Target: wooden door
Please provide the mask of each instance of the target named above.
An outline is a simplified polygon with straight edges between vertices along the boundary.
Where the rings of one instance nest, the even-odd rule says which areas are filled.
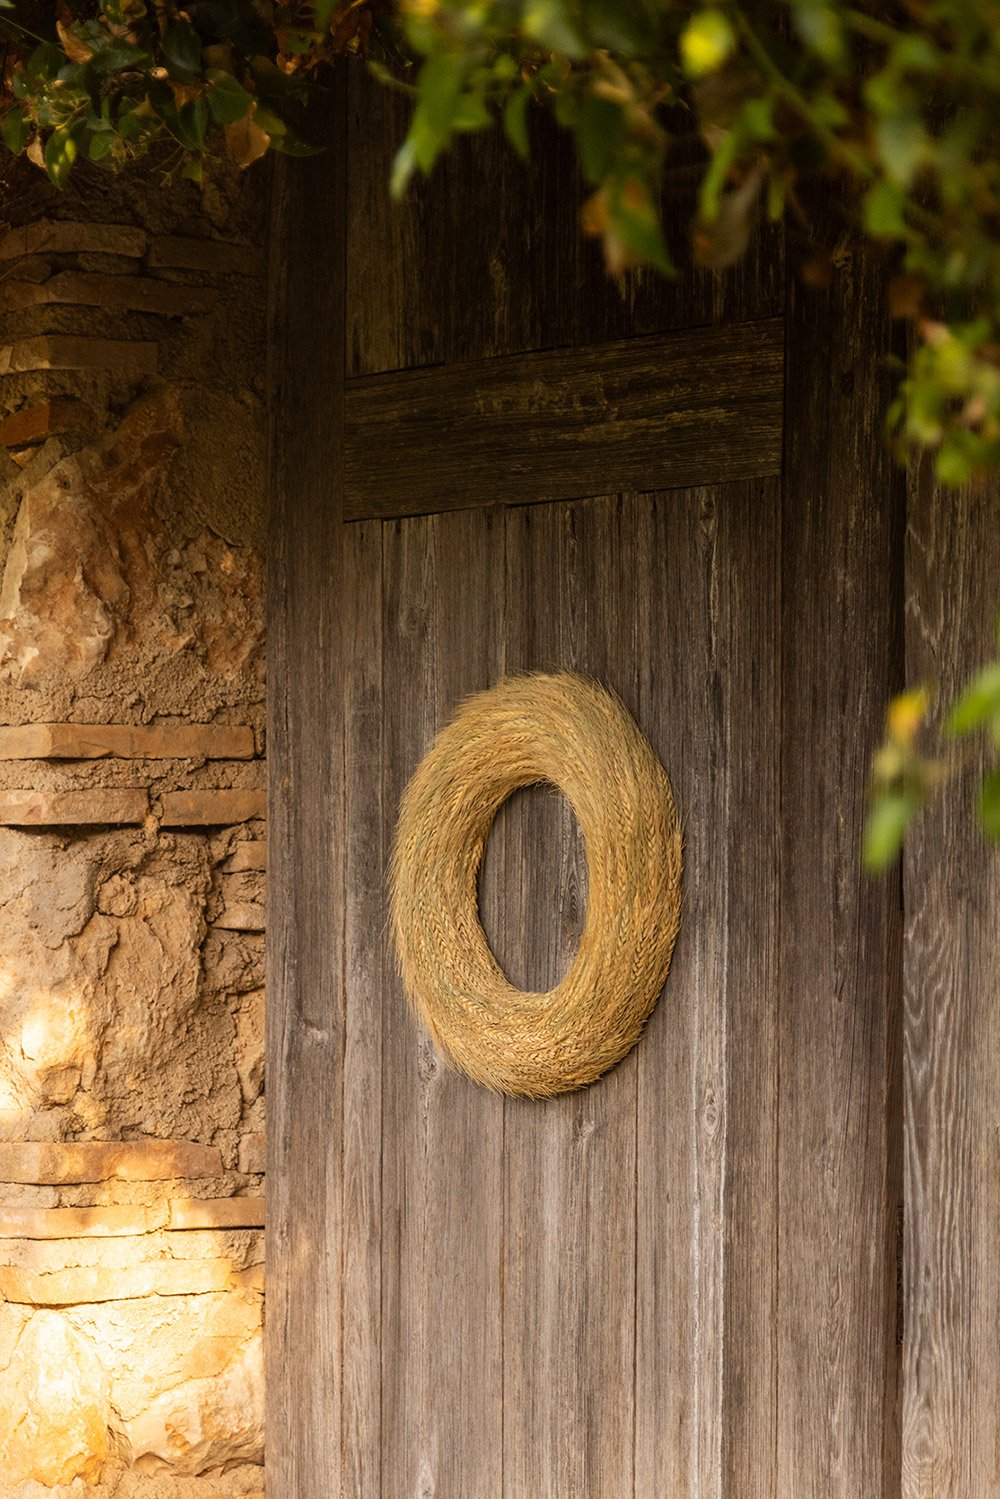
[[[544,140],[529,174],[498,138],[472,140],[400,209],[384,191],[405,108],[355,73],[337,93],[337,150],[281,172],[275,194],[274,543],[271,655],[272,892],[269,1009],[269,1494],[293,1499],[877,1499],[901,1493],[902,1007],[900,890],[864,882],[857,863],[865,778],[888,696],[902,675],[902,484],[880,440],[891,333],[879,267],[831,230],[836,279],[817,292],[784,275],[782,234],[767,226],[732,273],[607,282],[594,249],[578,240],[570,158],[560,140]],[[515,670],[562,667],[592,675],[621,694],[671,776],[685,826],[684,921],[665,992],[636,1051],[591,1089],[543,1103],[499,1099],[445,1069],[405,1006],[386,936],[385,868],[401,788],[461,698]],[[586,862],[561,797],[533,790],[505,806],[489,841],[480,894],[484,926],[513,981],[546,988],[568,964],[586,900]],[[682,156],[671,191],[684,220],[690,179]]]

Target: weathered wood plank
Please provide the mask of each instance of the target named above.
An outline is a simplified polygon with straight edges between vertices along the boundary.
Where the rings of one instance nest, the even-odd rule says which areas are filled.
[[[343,1069],[343,1118],[344,1236],[342,1282],[343,1328],[343,1492],[353,1499],[382,1499],[381,1454],[382,1091],[383,965],[392,958],[380,938],[385,926],[384,871],[384,823],[382,801],[382,525],[374,522],[348,528],[344,544],[345,756],[345,982],[347,999]]]
[[[397,1495],[462,1495],[464,1499],[495,1499],[502,1491],[502,1365],[503,1101],[445,1068],[407,1006],[393,965],[387,978],[383,1044],[382,1493]],[[495,564],[504,544],[500,515],[481,511],[387,525],[384,530],[384,815],[391,835],[402,788],[423,754],[464,695],[494,682],[502,664],[503,572]]]
[[[501,503],[521,503],[568,498],[629,487],[675,488],[778,473],[781,455],[783,328],[779,319],[528,355],[350,381],[346,393],[345,518],[411,514]]]
[[[822,294],[791,283],[788,319],[782,582],[784,642],[780,889],[779,1190],[778,1494],[853,1499],[898,1493],[897,1367],[895,1340],[895,1248],[901,1128],[893,1113],[898,1101],[899,911],[892,889],[865,881],[858,859],[869,765],[900,665],[891,620],[902,495],[883,430],[890,331],[882,271],[860,244],[847,240],[836,247],[837,275]]]
[[[506,1182],[504,1395],[505,1497],[559,1499],[571,1493],[613,1499],[633,1493],[635,1342],[635,1127],[636,1053],[584,1092],[546,1102],[506,1101]],[[617,690],[629,707],[637,708],[636,559],[631,532],[617,498],[507,512],[508,667],[512,670],[561,666],[588,673]],[[530,798],[509,806],[504,822],[507,890],[516,891],[528,878],[528,867],[557,868],[550,899],[524,911],[515,940],[520,954],[516,979],[550,987],[565,971],[577,942],[585,906],[586,862],[567,803],[551,802],[542,838]]]
[[[1000,1244],[1000,1163],[998,1159],[998,1077],[1000,1073],[1000,984],[997,961],[1000,859],[976,829],[970,798],[974,782],[966,778],[947,789],[912,835],[905,857],[905,1186],[903,1499],[986,1499],[1000,1484]],[[947,702],[994,649],[993,623],[1000,593],[1000,488],[995,481],[974,493],[941,491],[926,464],[919,467],[910,486],[907,556],[907,678],[935,683]]]
[[[268,1492],[294,1499],[330,1499],[341,1492],[342,1330],[341,1326],[343,966],[343,744],[340,486],[342,442],[344,150],[341,145],[310,161],[282,161],[275,171],[271,200],[270,535],[268,721],[270,895],[266,1018],[268,1087],[268,1307],[266,1345],[269,1435],[266,1455]],[[342,90],[332,90],[331,135],[336,137]]]
[[[640,595],[640,719],[673,781],[686,832],[682,929],[667,986],[638,1052],[636,1499],[779,1499],[775,1471],[777,1152],[776,992],[778,779],[779,488],[773,480],[631,499],[629,515]]]
[[[518,159],[499,129],[459,140],[440,162],[430,180],[412,183],[402,203],[392,202],[387,190],[393,159],[405,135],[412,104],[409,98],[381,87],[360,65],[351,74],[350,254],[348,271],[349,373],[368,374],[764,316],[781,311],[783,266],[781,227],[761,221],[743,258],[722,274],[691,264],[690,227],[696,209],[698,164],[705,152],[687,118],[679,119],[669,155],[663,215],[671,252],[684,274],[672,280],[652,271],[633,271],[618,279],[607,276],[599,243],[580,232],[580,210],[590,191],[580,173],[571,136],[541,114],[531,122],[532,160],[527,166]]]

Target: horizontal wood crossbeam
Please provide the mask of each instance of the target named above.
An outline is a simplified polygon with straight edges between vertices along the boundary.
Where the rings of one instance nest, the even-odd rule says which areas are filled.
[[[636,487],[666,489],[775,475],[780,471],[784,348],[783,321],[776,318],[566,349],[350,379],[346,384],[345,519],[387,518],[493,505],[557,500]]]

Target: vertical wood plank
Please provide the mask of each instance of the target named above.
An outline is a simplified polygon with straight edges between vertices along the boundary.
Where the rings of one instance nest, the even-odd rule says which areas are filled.
[[[1000,980],[996,958],[1000,905],[1000,858],[978,831],[970,802],[976,781],[972,775],[946,790],[918,826],[905,851],[905,996],[905,1316],[903,1499],[984,1499],[1000,1490],[1000,1247],[997,1236],[1000,1207]],[[918,466],[910,488],[907,553],[907,680],[933,682],[947,703],[995,649],[993,626],[1000,593],[1000,484],[971,493],[941,492],[927,463]]]
[[[409,1011],[394,972],[385,995],[383,1098],[383,1293],[382,1298],[383,1492],[404,1499],[457,1496],[467,1499],[496,1499],[502,1492],[502,1359],[503,1105],[500,1099],[443,1067],[429,1038]],[[384,807],[389,837],[404,783],[463,695],[493,683],[501,669],[503,628],[502,517],[489,511],[386,524],[384,531]]]
[[[344,289],[344,198],[341,91],[334,89],[330,133],[341,145],[310,161],[280,161],[274,173],[271,210],[270,477],[272,494],[268,671],[269,889],[266,1049],[268,1085],[267,1384],[268,1415],[267,1484],[281,1499],[328,1499],[341,1491],[341,1171],[343,1012],[343,840],[340,459],[343,443]]]
[[[506,1206],[504,1392],[505,1494],[508,1499],[561,1499],[570,1494],[622,1499],[633,1492],[635,1187],[635,1060],[635,1053],[588,1090],[545,1102],[506,1101]],[[618,692],[636,711],[635,553],[619,499],[511,510],[507,517],[508,669],[571,668],[593,676]],[[578,938],[585,897],[585,861],[567,806],[553,801],[545,833],[559,836],[562,886],[556,908],[535,907],[518,936],[531,982],[550,986],[566,968]],[[505,822],[507,885],[520,885],[527,866],[545,857],[527,799],[509,807]]]
[[[858,855],[871,753],[881,736],[885,703],[898,679],[897,634],[892,624],[902,496],[883,431],[890,332],[882,269],[863,245],[847,240],[834,246],[835,277],[828,291],[812,293],[790,278],[783,520],[783,698],[780,993],[779,1492],[801,1499],[874,1499],[898,1493],[897,1366],[895,1335],[895,1246],[901,1147],[898,1107],[899,909],[892,887],[864,880]]]
[[[374,522],[344,527],[344,664],[346,855],[345,890],[345,981],[347,997],[343,1070],[343,1266],[340,1297],[343,1328],[343,1494],[349,1499],[381,1499],[381,1299],[382,1223],[381,1219],[383,968],[391,957],[380,939],[385,923],[384,877],[385,850],[382,798],[382,525]]]
[[[686,831],[682,929],[665,991],[638,1052],[636,1498],[775,1499],[776,1278],[776,973],[777,893],[779,488],[773,481],[637,497],[633,502],[638,588],[646,596],[641,651],[641,720],[674,785]]]

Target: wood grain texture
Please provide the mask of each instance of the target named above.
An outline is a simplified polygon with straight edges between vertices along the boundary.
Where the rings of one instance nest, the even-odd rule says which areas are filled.
[[[267,1492],[289,1499],[329,1499],[340,1492],[342,1342],[340,1260],[342,1226],[343,888],[342,659],[340,473],[343,362],[342,150],[334,149],[312,161],[280,161],[273,179],[271,207],[270,470],[272,505],[269,599],[268,750],[269,792],[269,902],[266,1031],[268,1089],[267,1372]]]
[[[633,1493],[635,1329],[635,1112],[636,1056],[634,1052],[609,1074],[581,1093],[542,1103],[507,1099],[505,1173],[504,1438],[506,1499],[528,1494],[544,1499],[580,1494],[608,1499]],[[637,649],[633,541],[619,501],[613,498],[507,512],[507,670],[566,668],[578,670],[612,687],[635,712]],[[551,849],[558,850],[558,885],[553,904],[535,905],[517,934],[521,971],[548,986],[566,969],[576,945],[587,894],[585,860],[567,803],[559,802]],[[545,849],[524,800],[509,806],[503,829],[506,842],[506,887],[517,889],[529,865],[545,860]]]
[[[883,436],[890,331],[882,270],[854,243],[834,245],[838,275],[823,294],[790,282],[782,532],[783,672],[780,888],[778,1493],[802,1499],[876,1499],[898,1493],[897,1370],[895,1335],[895,1246],[901,1140],[898,1101],[899,910],[891,884],[865,881],[858,855],[871,753],[882,735],[884,706],[898,679],[892,626],[894,552],[898,555],[901,487]]]
[[[385,993],[383,1060],[382,1492],[399,1496],[462,1495],[464,1499],[496,1499],[502,1492],[502,1278],[504,1109],[502,1100],[446,1069],[407,1006],[394,970]],[[391,524],[384,527],[384,809],[389,837],[403,786],[436,733],[462,697],[493,682],[502,668],[503,571],[495,565],[503,547],[502,518],[488,510]]]
[[[382,528],[379,522],[345,528],[343,620],[344,624],[345,974],[346,1008],[344,1026],[342,1150],[344,1235],[340,1294],[343,1332],[342,1492],[354,1499],[379,1499],[383,1492],[381,1413],[382,1359],[382,1060],[384,969],[391,956],[379,940],[385,921],[383,880],[386,832],[382,801]]]
[[[1000,1074],[1000,982],[997,962],[1000,862],[975,825],[972,799],[981,764],[944,792],[915,830],[904,859],[906,921],[905,950],[905,1357],[902,1491],[905,1499],[983,1499],[1000,1490],[1000,1243],[1000,1164],[998,1160],[998,1078]],[[995,480],[974,493],[943,491],[934,483],[930,463],[919,465],[910,482],[907,557],[907,680],[934,682],[946,704],[995,649],[993,626],[1000,588],[1000,487]]]
[[[663,335],[350,381],[346,393],[345,514],[347,519],[410,514],[501,503],[522,503],[575,497],[634,486],[667,489],[778,473],[781,455],[783,332],[781,320],[765,319],[736,326]]]
[[[598,341],[772,315],[782,311],[783,243],[781,227],[761,221],[743,258],[722,274],[691,264],[689,244],[703,150],[686,117],[675,121],[664,198],[664,221],[672,255],[686,273],[673,280],[651,271],[633,271],[615,280],[606,275],[600,245],[580,232],[580,209],[590,193],[578,170],[572,138],[541,114],[531,122],[532,160],[523,164],[498,129],[461,138],[436,167],[430,180],[414,182],[402,202],[393,202],[386,191],[394,156],[406,133],[411,100],[382,87],[360,65],[351,72],[350,254],[348,266],[349,374],[366,374],[570,345],[586,337]]]
[[[674,782],[685,831],[684,910],[670,978],[638,1053],[636,1498],[783,1499],[776,1488],[777,1014],[779,687],[779,490],[774,480],[631,499],[627,522],[636,556],[644,559],[635,587],[643,595],[638,639],[657,645],[640,651],[639,718]]]

